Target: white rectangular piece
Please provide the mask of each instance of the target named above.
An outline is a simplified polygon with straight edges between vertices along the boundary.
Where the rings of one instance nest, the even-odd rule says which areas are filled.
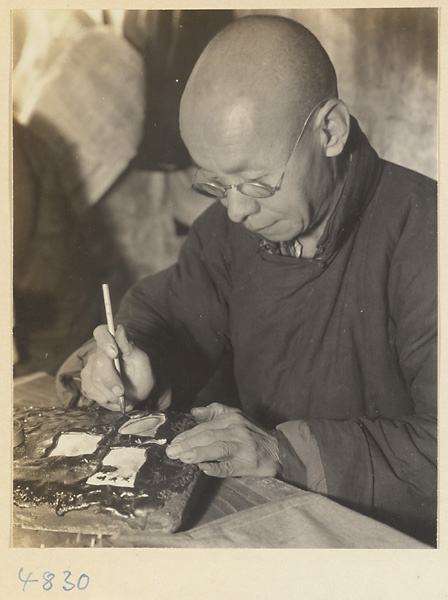
[[[115,467],[114,470],[105,469],[94,474],[87,480],[87,484],[92,485],[109,485],[123,487],[134,487],[135,479],[138,471],[145,461],[146,450],[143,448],[112,448],[103,461],[103,467]]]
[[[101,435],[93,435],[81,432],[71,432],[62,434],[59,438],[55,449],[51,452],[50,456],[77,456],[87,454],[92,454],[97,448],[98,444],[102,437]]]

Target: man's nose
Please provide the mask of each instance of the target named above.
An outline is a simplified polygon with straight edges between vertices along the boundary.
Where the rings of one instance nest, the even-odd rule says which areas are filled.
[[[259,204],[257,199],[242,194],[236,190],[229,189],[225,198],[222,199],[222,203],[227,209],[229,219],[237,223],[242,222],[251,215],[259,212]]]

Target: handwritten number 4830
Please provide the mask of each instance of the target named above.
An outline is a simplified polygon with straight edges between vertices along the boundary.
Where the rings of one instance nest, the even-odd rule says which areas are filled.
[[[85,574],[80,575],[76,584],[70,581],[71,571],[63,571],[65,585],[61,585],[64,591],[71,591],[76,588],[81,591],[85,590],[88,586],[90,581],[89,577]],[[48,571],[45,571],[42,576],[43,582],[42,587],[45,591],[49,591],[54,587],[53,581],[55,577],[55,574]],[[32,579],[32,572],[29,572],[25,579],[23,575],[23,568],[20,568],[18,575],[19,579],[23,584],[23,592],[26,592],[26,586],[31,583],[39,583],[39,579]]]

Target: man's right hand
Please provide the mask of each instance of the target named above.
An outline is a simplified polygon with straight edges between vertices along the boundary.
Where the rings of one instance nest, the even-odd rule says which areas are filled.
[[[155,382],[148,355],[127,339],[124,327],[118,324],[114,338],[109,332],[106,325],[101,325],[94,330],[94,337],[97,343],[97,349],[89,358],[87,364],[81,372],[82,392],[88,398],[95,401],[107,409],[116,411],[120,410],[119,397],[125,395],[127,407],[147,398]],[[114,365],[114,358],[121,357],[121,379]]]

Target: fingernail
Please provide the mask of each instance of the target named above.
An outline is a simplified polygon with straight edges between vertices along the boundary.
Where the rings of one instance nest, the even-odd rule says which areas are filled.
[[[190,462],[193,460],[194,456],[194,452],[189,451],[191,452],[182,453],[181,460],[184,462]]]
[[[209,417],[210,411],[205,407],[199,407],[191,409],[191,413],[193,417],[197,419],[199,421],[207,420]]]
[[[169,446],[166,451],[167,455],[172,458],[174,458],[178,456],[181,452],[180,446],[175,444],[170,446]]]
[[[120,386],[115,385],[112,389],[112,392],[117,396],[119,396],[123,395],[124,391]]]
[[[117,355],[117,350],[114,346],[110,345],[106,345],[105,348],[105,350],[107,354],[110,358],[115,358]]]

